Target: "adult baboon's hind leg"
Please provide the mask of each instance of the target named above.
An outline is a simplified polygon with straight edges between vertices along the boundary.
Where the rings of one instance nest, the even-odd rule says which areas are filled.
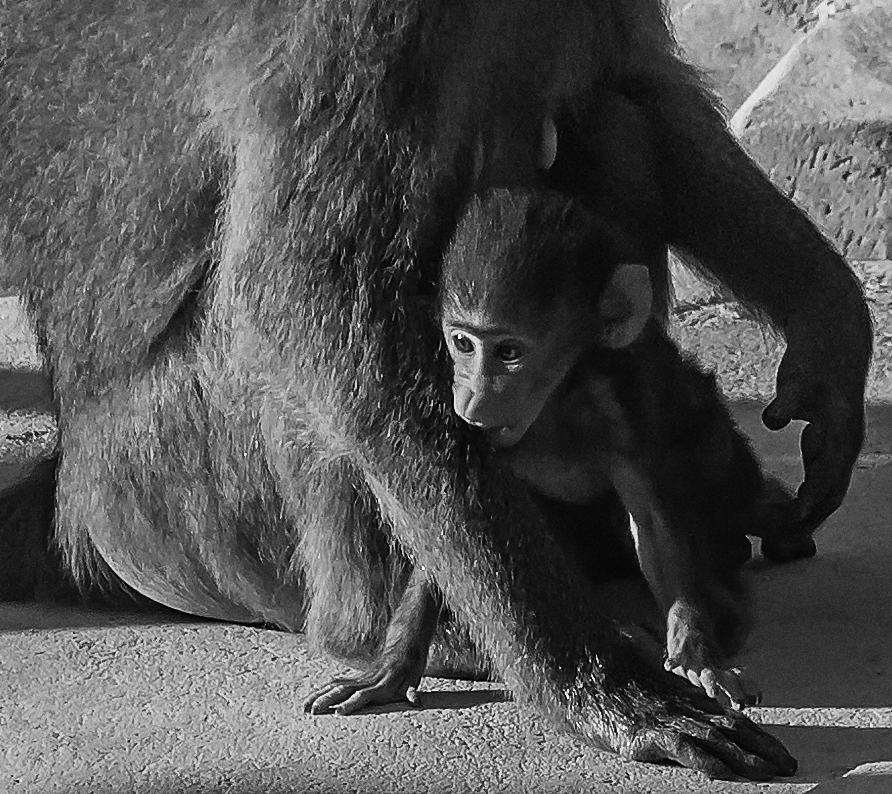
[[[271,483],[261,466],[249,472],[248,451],[232,448],[248,434],[235,427],[215,427],[208,414],[188,352],[174,351],[161,357],[124,383],[116,384],[99,398],[74,402],[60,419],[63,455],[58,472],[57,537],[78,579],[90,579],[93,546],[117,576],[137,591],[162,604],[192,614],[240,622],[267,622],[295,629],[302,621],[300,587],[280,577],[279,562],[263,555],[264,539],[270,532],[284,532]],[[246,469],[240,485],[234,488],[236,460]]]

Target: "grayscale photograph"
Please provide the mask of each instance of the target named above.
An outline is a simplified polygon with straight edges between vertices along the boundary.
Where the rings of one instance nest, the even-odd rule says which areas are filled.
[[[892,772],[892,0],[0,0],[0,792],[7,794],[889,794]]]

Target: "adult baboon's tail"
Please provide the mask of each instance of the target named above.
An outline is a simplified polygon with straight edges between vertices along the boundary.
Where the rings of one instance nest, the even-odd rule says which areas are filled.
[[[78,594],[70,577],[65,572],[53,541],[53,526],[57,457],[53,456],[38,463],[25,477],[0,493],[0,600],[5,601],[38,598],[74,598]]]

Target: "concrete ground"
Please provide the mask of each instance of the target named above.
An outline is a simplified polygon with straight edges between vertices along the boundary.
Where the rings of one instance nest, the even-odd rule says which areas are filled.
[[[782,568],[752,564],[747,573],[756,604],[756,628],[740,663],[763,688],[764,705],[750,712],[782,739],[801,762],[797,777],[768,784],[712,782],[680,768],[624,763],[556,732],[512,702],[500,684],[425,680],[423,709],[393,708],[351,717],[307,716],[301,710],[303,696],[338,669],[308,652],[303,636],[197,620],[163,612],[147,616],[23,605],[0,607],[0,792],[41,792],[258,794],[262,792],[773,792],[892,792],[892,533],[892,412],[883,355],[871,378],[870,432],[845,506],[820,530],[818,557]],[[795,428],[773,435],[760,426],[757,404],[741,400],[769,393],[778,347],[726,304],[699,305],[683,302],[677,332],[682,342],[718,368],[738,417],[770,469],[794,484],[800,476]],[[16,477],[30,458],[49,448],[55,431],[45,411],[49,399],[14,300],[0,301],[1,410],[8,412],[0,438],[0,481]],[[878,295],[889,265],[875,262],[865,272],[869,295]],[[886,344],[892,326],[881,302],[871,300],[878,320],[877,341]]]

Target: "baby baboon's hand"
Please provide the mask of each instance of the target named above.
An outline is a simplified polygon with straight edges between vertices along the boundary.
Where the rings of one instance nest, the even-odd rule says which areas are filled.
[[[669,657],[664,664],[665,669],[687,680],[694,685],[704,690],[706,694],[723,705],[740,711],[747,706],[756,705],[761,701],[761,694],[751,681],[746,680],[739,668],[724,668],[718,665],[698,663],[689,658]]]
[[[725,706],[740,710],[749,705],[757,704],[761,697],[757,689],[744,679],[740,670],[724,665],[709,632],[698,623],[699,613],[683,603],[677,603],[670,611],[668,618],[667,643],[664,668],[704,690],[709,696]]]

